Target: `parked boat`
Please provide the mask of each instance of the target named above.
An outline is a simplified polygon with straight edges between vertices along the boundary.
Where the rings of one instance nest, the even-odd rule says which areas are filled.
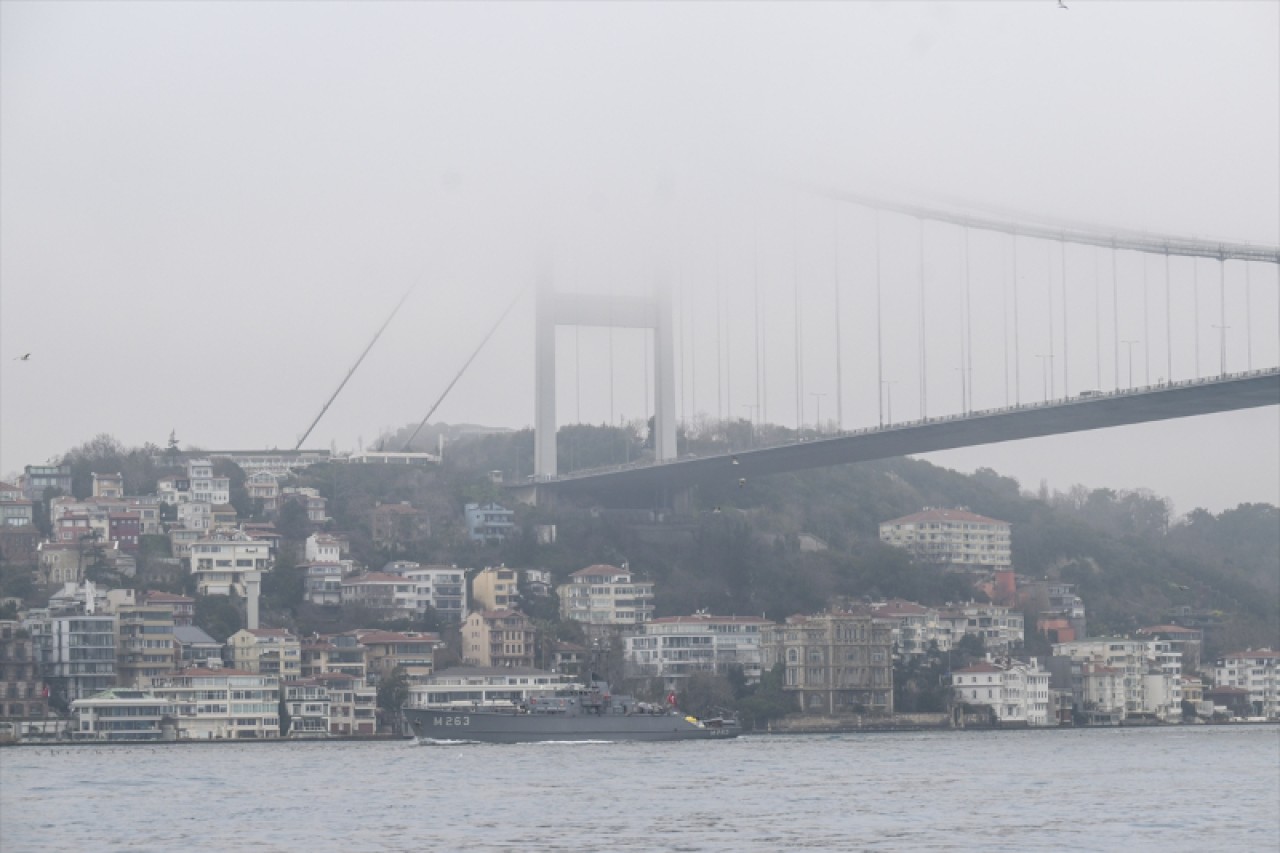
[[[629,696],[612,696],[607,683],[595,682],[588,687],[562,690],[506,709],[488,707],[404,708],[403,713],[416,736],[422,741],[469,741],[489,743],[515,743],[561,741],[661,741],[710,739],[736,737],[741,731],[735,719],[721,717],[702,720],[683,714],[672,703],[665,706],[637,701]]]

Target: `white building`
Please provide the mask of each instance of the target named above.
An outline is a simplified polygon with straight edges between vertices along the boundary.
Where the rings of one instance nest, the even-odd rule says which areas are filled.
[[[42,679],[48,684],[53,695],[61,696],[69,702],[98,694],[116,685],[116,616],[96,614],[90,613],[63,616],[35,615],[24,622],[24,627],[30,632]]]
[[[1011,566],[1011,527],[1009,523],[979,515],[963,509],[926,509],[920,512],[883,522],[879,527],[881,542],[908,550],[918,561],[957,570],[1008,570]]]
[[[456,566],[446,566],[440,565],[426,566],[410,561],[395,561],[385,565],[382,572],[399,576],[413,583],[412,607],[417,613],[425,612],[427,608],[434,609],[444,620],[460,622],[465,619],[470,609],[465,572]]]
[[[965,604],[949,604],[938,611],[939,636],[949,634],[951,648],[967,634],[981,637],[986,650],[993,653],[1006,654],[1023,645],[1025,638],[1024,617],[1020,611],[999,605],[969,603]]]
[[[137,689],[113,688],[89,697],[76,700],[72,703],[72,711],[77,720],[71,732],[74,740],[134,741],[159,740],[163,738],[162,723],[166,718],[173,719],[177,710],[171,701]]]
[[[202,739],[252,739],[279,737],[279,680],[278,676],[225,669],[189,669],[153,682],[153,693],[158,697],[171,700],[176,708],[179,738]]]
[[[1214,681],[1216,686],[1237,688],[1247,690],[1255,715],[1275,719],[1280,717],[1280,653],[1267,649],[1261,649],[1230,653],[1214,662]]]
[[[340,605],[342,601],[341,581],[345,573],[343,563],[309,563],[299,567],[305,571],[304,582],[304,598],[308,603],[320,605]]]
[[[341,543],[339,539],[330,535],[322,533],[313,533],[305,540],[304,554],[307,562],[317,562],[338,563],[341,559]]]
[[[652,621],[654,609],[654,583],[635,580],[628,568],[597,564],[572,573],[569,582],[558,587],[561,618],[596,625],[635,625]]]
[[[207,459],[192,459],[187,461],[187,477],[189,484],[189,492],[186,499],[190,501],[203,502],[217,505],[230,503],[230,481],[228,477],[215,475],[211,461]]]
[[[773,623],[760,617],[713,616],[703,612],[694,615],[657,618],[640,625],[639,634],[625,638],[625,658],[629,677],[663,678],[665,690],[680,690],[684,680],[698,672],[726,674],[732,667],[740,667],[748,682],[758,681],[762,672],[761,627]]]
[[[1057,721],[1050,713],[1049,674],[1035,659],[1028,662],[1009,660],[999,662],[983,661],[952,673],[953,696],[957,703],[990,707],[1001,724],[1025,724],[1029,726],[1046,726]]]
[[[288,738],[329,737],[331,720],[331,704],[327,685],[321,680],[310,678],[285,682],[283,686],[285,693],[285,703],[289,717],[289,727]]]
[[[895,658],[925,654],[935,642],[938,651],[945,652],[951,650],[954,639],[952,633],[955,620],[942,621],[937,609],[904,600],[896,599],[872,605],[872,610],[877,619],[891,624]],[[968,616],[964,618],[967,626]]]
[[[218,530],[191,545],[190,568],[197,584],[197,592],[201,595],[246,595],[244,575],[248,572],[265,572],[271,570],[273,563],[270,543],[252,538],[248,535],[239,531],[226,531]]]
[[[1181,655],[1166,641],[1129,639],[1124,637],[1103,637],[1053,645],[1055,655],[1070,659],[1073,663],[1073,688],[1079,705],[1099,699],[1084,696],[1084,684],[1077,680],[1083,671],[1078,665],[1087,663],[1094,666],[1117,670],[1122,674],[1124,697],[1123,709],[1125,717],[1141,714],[1163,717],[1171,714],[1170,708],[1181,704]],[[1162,679],[1147,679],[1147,674],[1160,674]]]

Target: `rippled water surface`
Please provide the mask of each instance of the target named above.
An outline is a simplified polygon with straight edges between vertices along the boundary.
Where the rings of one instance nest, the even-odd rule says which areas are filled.
[[[178,851],[583,850],[846,850],[859,849],[1030,850],[1280,850],[1280,727],[1222,728],[748,737],[705,743],[420,746],[409,742],[30,748],[0,749],[0,851]]]

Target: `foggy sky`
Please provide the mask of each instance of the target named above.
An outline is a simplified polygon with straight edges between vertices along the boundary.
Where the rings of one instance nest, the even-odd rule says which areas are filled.
[[[539,260],[548,258],[563,292],[643,293],[664,277],[675,287],[681,417],[760,416],[790,426],[836,418],[835,293],[839,293],[844,427],[869,426],[885,415],[875,348],[875,215],[801,191],[815,186],[1189,236],[1280,244],[1280,6],[1273,3],[1027,3],[683,4],[0,4],[0,477],[108,431],[130,445],[168,439],[208,448],[291,447],[406,288],[414,293],[307,444],[348,450],[421,417],[510,299],[518,305],[434,419],[516,427],[533,423],[531,286]],[[1164,259],[1119,254],[1113,306],[1110,255],[1079,247],[1060,247],[1024,239],[1017,248],[1021,354],[1005,371],[1014,250],[1006,237],[969,234],[970,312],[963,311],[965,235],[958,228],[924,226],[928,414],[1039,400],[1046,395],[1128,385],[1132,349],[1134,384],[1217,373],[1223,324],[1229,370],[1280,365],[1280,286],[1275,265],[1251,264],[1247,315],[1243,264],[1227,264],[1225,314],[1220,316],[1218,263],[1173,260],[1166,289]],[[1280,499],[1280,414],[1268,409],[935,454],[929,459],[966,470],[986,465],[1035,486],[1152,487],[1182,511]],[[558,339],[559,421],[613,422],[648,415],[644,332],[563,329]],[[896,420],[919,417],[919,226],[913,219],[880,217],[883,359]],[[756,374],[755,317],[763,317],[764,368]]]

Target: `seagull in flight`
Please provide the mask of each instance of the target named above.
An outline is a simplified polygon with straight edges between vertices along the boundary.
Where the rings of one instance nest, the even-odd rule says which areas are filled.
[[[31,353],[29,352],[15,358],[14,360],[24,361],[28,361],[31,357]]]
[[[1058,8],[1065,10],[1069,10],[1069,9],[1062,0],[1058,0]]]

